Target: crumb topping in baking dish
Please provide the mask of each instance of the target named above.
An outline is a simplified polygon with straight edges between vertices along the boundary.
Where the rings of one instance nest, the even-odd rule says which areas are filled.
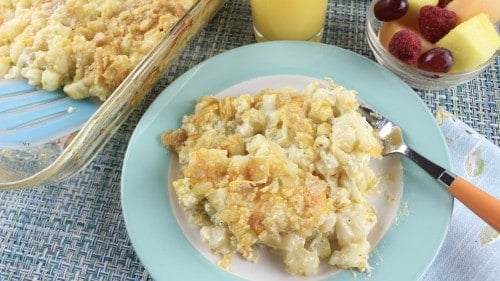
[[[76,0],[32,0],[13,1],[9,0],[0,0],[0,78],[25,78],[31,84],[47,90],[54,90],[60,87],[71,97],[77,99],[89,97],[97,97],[101,100],[105,100],[149,51],[150,51],[193,4],[196,0],[92,0],[88,1]]]
[[[260,244],[281,256],[288,272],[294,275],[310,275],[316,272],[321,260],[342,268],[354,268],[363,271],[369,270],[368,257],[370,245],[366,237],[377,220],[373,207],[367,202],[366,197],[380,181],[368,164],[371,158],[381,158],[382,145],[371,127],[357,110],[356,92],[334,84],[330,81],[328,85],[314,82],[301,91],[290,88],[266,89],[254,96],[247,94],[236,97],[217,98],[209,96],[198,99],[193,114],[184,116],[180,129],[163,132],[162,140],[166,147],[177,153],[181,167],[180,175],[171,183],[181,206],[189,215],[191,223],[199,226],[202,239],[216,253],[221,255],[220,266],[228,269],[233,255],[238,253],[247,260],[258,261]]]

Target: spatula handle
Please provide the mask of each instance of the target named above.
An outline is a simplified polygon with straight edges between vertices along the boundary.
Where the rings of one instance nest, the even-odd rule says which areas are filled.
[[[449,192],[477,215],[494,228],[495,230],[500,232],[500,200],[482,190],[473,184],[460,177],[456,177],[450,185],[448,189]]]

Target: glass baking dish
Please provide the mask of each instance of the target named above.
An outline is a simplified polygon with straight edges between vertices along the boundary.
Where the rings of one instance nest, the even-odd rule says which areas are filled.
[[[18,189],[43,184],[54,183],[65,179],[77,173],[89,163],[131,113],[140,103],[145,95],[150,91],[166,70],[208,22],[226,0],[199,0],[179,19],[157,45],[132,71],[90,118],[80,130],[61,139],[39,145],[15,149],[0,147],[0,189]]]

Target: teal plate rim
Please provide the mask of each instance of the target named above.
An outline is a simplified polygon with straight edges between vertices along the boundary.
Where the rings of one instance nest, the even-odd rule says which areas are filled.
[[[416,93],[397,77],[366,57],[341,48],[321,43],[290,41],[276,41],[243,46],[219,54],[197,65],[172,82],[155,100],[143,115],[132,135],[124,159],[121,181],[121,204],[126,227],[131,242],[141,262],[155,280],[198,280],[201,275],[204,280],[239,280],[236,276],[221,269],[207,260],[191,246],[179,227],[173,214],[167,191],[167,171],[170,154],[161,143],[160,134],[166,130],[178,128],[183,115],[192,113],[196,97],[215,94],[235,84],[258,77],[285,74],[310,76],[321,79],[329,76],[336,83],[357,91],[362,100],[400,125],[404,131],[407,143],[445,168],[450,168],[449,151],[442,133],[431,112]],[[370,259],[373,269],[364,279],[369,280],[418,280],[434,260],[445,238],[453,208],[453,198],[432,178],[412,162],[402,158],[404,183],[403,195],[401,199],[400,214],[382,240],[372,252]],[[360,277],[347,270],[327,278],[327,280],[355,280]]]

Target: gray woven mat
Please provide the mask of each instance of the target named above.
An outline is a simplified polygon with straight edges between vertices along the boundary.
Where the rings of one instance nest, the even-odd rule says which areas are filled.
[[[191,67],[221,52],[254,42],[248,2],[240,0],[228,2],[205,29],[182,54],[144,101],[140,108],[135,111],[90,165],[79,174],[59,184],[35,187],[19,191],[0,192],[0,280],[147,280],[149,276],[136,256],[128,238],[122,217],[119,196],[121,167],[128,140],[142,114],[157,95],[172,81]],[[451,90],[417,92],[433,111],[441,105],[499,146],[500,84],[498,74],[500,58],[487,71],[474,81]],[[365,13],[368,1],[337,0],[330,2],[324,42],[357,52],[368,57],[373,58],[364,37]],[[470,280],[465,276],[455,276],[456,280]]]

